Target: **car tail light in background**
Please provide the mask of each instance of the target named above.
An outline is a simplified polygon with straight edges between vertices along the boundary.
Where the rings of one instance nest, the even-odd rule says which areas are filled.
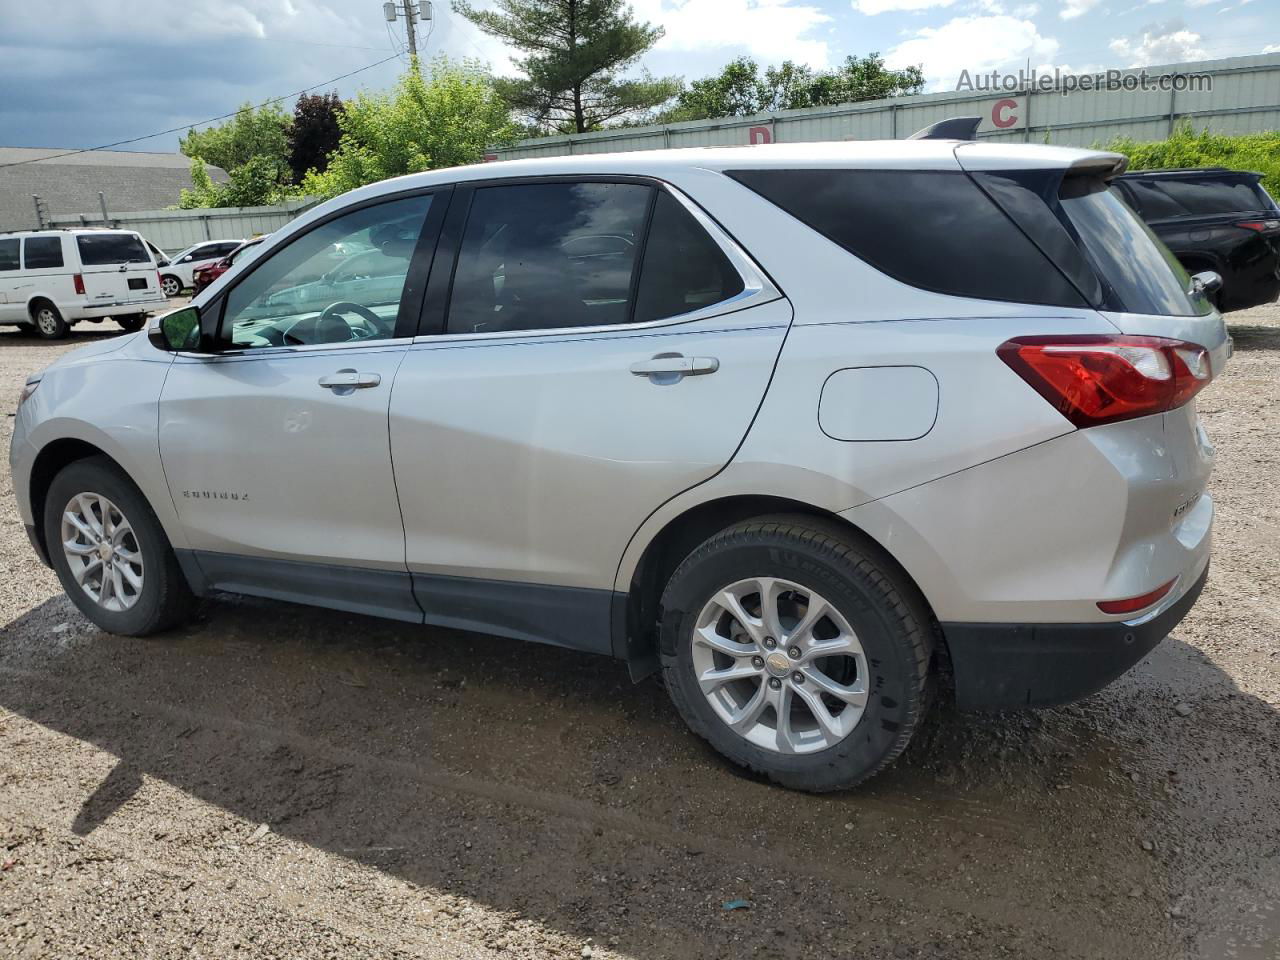
[[[1235,226],[1257,232],[1269,232],[1275,230],[1280,230],[1280,219],[1267,219],[1265,220],[1248,220],[1235,222]]]
[[[158,288],[163,288],[163,281],[161,273],[157,270],[157,282]]]
[[[1082,428],[1164,412],[1185,404],[1212,379],[1209,353],[1199,345],[1167,338],[1123,335],[1066,335],[1011,338],[996,350],[1001,359],[1076,426]]]
[[[1178,580],[1176,578],[1147,593],[1136,597],[1118,600],[1097,602],[1097,606],[1102,612],[1110,614],[1126,614],[1133,613],[1153,605],[1168,594]]]
[[[78,295],[86,295],[86,290],[82,275],[78,273],[73,275],[73,280],[74,292]]]

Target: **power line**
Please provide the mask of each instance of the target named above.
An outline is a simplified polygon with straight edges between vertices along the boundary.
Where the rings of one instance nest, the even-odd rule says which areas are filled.
[[[184,124],[170,129],[138,137],[126,139],[98,146],[67,151],[48,156],[0,164],[0,169],[16,166],[47,161],[75,155],[107,149],[154,138],[227,119],[235,116],[238,110],[220,116]],[[398,58],[396,54],[331,79],[314,84],[292,93],[270,99],[256,105],[253,109],[259,109],[265,106],[300,96],[307,91],[325,87]]]

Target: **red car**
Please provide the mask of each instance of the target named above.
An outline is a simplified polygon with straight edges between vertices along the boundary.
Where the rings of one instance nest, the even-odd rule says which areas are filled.
[[[193,274],[193,295],[197,294],[228,270],[246,251],[266,240],[266,235],[247,240],[222,259],[195,270]]]

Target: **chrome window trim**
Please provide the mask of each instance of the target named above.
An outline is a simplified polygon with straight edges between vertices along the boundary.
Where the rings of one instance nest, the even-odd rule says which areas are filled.
[[[215,353],[200,353],[188,351],[178,351],[176,357],[206,362],[218,360],[222,358],[253,359],[282,357],[339,351],[374,350],[381,348],[407,345],[415,341],[411,338],[405,337],[382,339],[372,339],[321,344],[250,347],[220,350]]]
[[[676,187],[666,181],[654,182],[655,189],[668,191],[690,214],[726,256],[744,284],[744,289],[737,295],[702,308],[673,316],[650,321],[587,326],[566,326],[519,330],[461,333],[423,334],[413,337],[413,343],[448,342],[607,333],[652,329],[691,323],[742,311],[751,307],[782,299],[783,294],[739,244],[722,229],[703,209]]]

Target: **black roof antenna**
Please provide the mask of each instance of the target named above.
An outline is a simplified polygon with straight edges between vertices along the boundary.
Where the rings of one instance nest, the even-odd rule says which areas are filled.
[[[982,120],[982,117],[953,117],[936,122],[918,131],[906,139],[915,140],[976,140],[976,132]]]

